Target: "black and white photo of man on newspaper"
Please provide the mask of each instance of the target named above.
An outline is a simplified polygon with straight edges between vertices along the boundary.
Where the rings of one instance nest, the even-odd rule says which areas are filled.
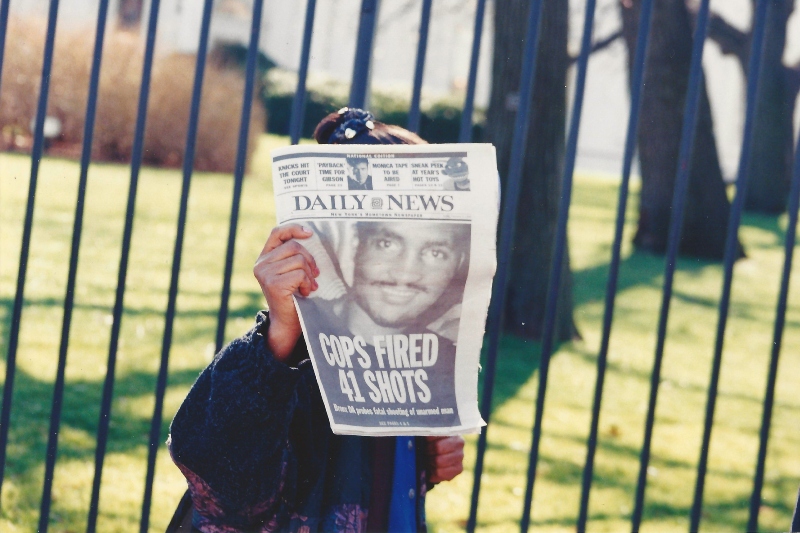
[[[349,190],[373,190],[372,177],[369,173],[369,162],[368,158],[362,157],[346,157],[348,173],[347,181]]]
[[[421,427],[460,426],[455,392],[454,369],[462,300],[469,267],[470,227],[469,223],[425,220],[345,220],[309,222],[315,237],[304,243],[324,272],[331,273],[317,279],[320,288],[310,298],[296,298],[333,419],[341,425],[384,427],[412,426]]]

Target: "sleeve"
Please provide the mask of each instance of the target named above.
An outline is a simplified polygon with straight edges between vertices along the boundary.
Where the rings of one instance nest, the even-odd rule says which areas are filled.
[[[310,437],[311,421],[326,415],[304,342],[301,337],[290,361],[303,361],[295,367],[276,361],[268,350],[265,338],[269,323],[267,313],[258,314],[255,328],[226,346],[199,376],[172,422],[168,444],[173,460],[187,479],[196,513],[203,523],[245,528],[270,520],[279,520],[288,502],[296,500],[298,487],[298,453],[291,441],[304,442]],[[323,444],[313,447],[305,446],[301,453],[319,455]],[[320,463],[312,458],[302,465]],[[314,474],[305,472],[304,477]]]

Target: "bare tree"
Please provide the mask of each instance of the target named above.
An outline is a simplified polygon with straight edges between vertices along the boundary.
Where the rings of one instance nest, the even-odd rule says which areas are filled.
[[[661,254],[666,250],[684,109],[690,66],[693,30],[691,17],[684,0],[661,0],[655,2],[646,69],[638,143],[642,178],[638,228],[634,241],[637,248]],[[726,193],[719,162],[708,95],[704,84],[702,90],[691,167],[684,223],[680,249],[681,253],[702,258],[721,259],[723,255],[730,206]],[[640,0],[620,0],[623,32],[631,60],[638,31]]]
[[[794,9],[794,0],[774,0],[769,7],[762,60],[762,68],[754,128],[753,149],[745,208],[751,211],[773,214],[782,213],[786,208],[791,178],[793,147],[792,119],[800,83],[800,64],[791,67],[783,64],[782,60],[786,43],[787,22]],[[711,15],[709,37],[718,43],[722,52],[736,57],[745,75],[749,64],[753,31],[744,32],[732,26],[719,15]]]
[[[566,115],[566,73],[569,60],[567,52],[568,0],[546,0],[544,4],[535,85],[533,93],[527,149],[524,164],[515,242],[510,265],[509,290],[505,312],[505,331],[530,338],[541,338],[547,287],[555,234],[561,175],[563,167]],[[520,83],[523,49],[530,2],[523,0],[496,0],[491,94],[485,133],[497,149],[500,173],[504,178],[508,172]],[[568,259],[564,264],[556,330],[557,338],[564,340],[576,336],[572,313],[572,281]]]

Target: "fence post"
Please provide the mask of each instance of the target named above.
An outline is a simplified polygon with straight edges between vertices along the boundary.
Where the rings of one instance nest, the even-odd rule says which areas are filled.
[[[702,68],[702,54],[709,21],[709,0],[702,0],[698,12],[694,34],[689,79],[685,105],[676,179],[674,188],[665,267],[664,282],[657,334],[657,343],[651,378],[651,385],[644,439],[640,456],[640,466],[637,483],[634,509],[631,520],[631,527],[634,532],[639,530],[642,518],[652,436],[661,370],[676,261],[682,231],[684,211],[697,118],[697,111],[701,94]]]
[[[2,89],[2,82],[3,62],[4,58],[6,37],[9,13],[10,0],[0,0],[0,89]]]
[[[789,217],[784,246],[784,263],[781,280],[773,334],[773,339],[760,432],[760,441],[756,469],[750,503],[747,531],[758,531],[758,517],[760,508],[768,441],[770,431],[779,359],[786,317],[790,276],[792,267],[798,217],[798,208],[800,204],[800,132],[795,150],[794,169],[787,211]]]
[[[88,172],[90,161],[95,122],[100,71],[108,8],[108,0],[100,0],[96,28],[95,41],[85,120],[78,193],[76,205],[67,285],[66,289],[57,372],[53,396],[47,448],[44,484],[40,508],[39,532],[44,533],[48,530],[52,485],[56,460],[64,390],[65,372],[74,300],[74,296],[79,256]]]
[[[98,514],[100,487],[109,430],[116,361],[123,313],[125,288],[132,235],[139,174],[143,155],[144,138],[157,26],[160,4],[160,0],[152,0],[146,36],[146,42],[137,112],[137,117],[132,149],[131,172],[122,241],[115,301],[112,313],[112,324],[109,343],[106,377],[104,382],[95,455],[95,467],[89,513],[87,532],[94,533]]]
[[[408,118],[407,129],[413,132],[418,133],[420,125],[420,107],[422,83],[425,63],[432,3],[432,0],[423,0],[422,12],[421,17],[414,79],[413,84],[412,96]]]
[[[474,473],[470,512],[466,528],[471,533],[475,531],[483,465],[486,450],[497,357],[509,274],[509,259],[514,238],[519,192],[529,127],[529,116],[536,71],[543,1],[534,0],[530,6],[523,58],[519,95],[519,105],[515,119],[514,131],[516,132],[512,145],[507,186],[504,192],[505,196],[504,210],[501,214],[498,262],[487,319],[487,331],[489,332],[483,390],[480,407],[481,416],[487,424],[479,435]]]
[[[31,171],[20,255],[17,285],[14,303],[6,364],[6,375],[3,393],[3,403],[0,415],[0,494],[2,494],[10,420],[19,336],[24,299],[25,282],[29,253],[39,169],[44,147],[44,137],[43,132],[49,94],[50,76],[53,56],[55,33],[58,14],[59,0],[50,0],[41,81],[34,130],[34,139],[31,155]]]
[[[486,0],[478,0],[476,9],[472,49],[471,54],[470,66],[464,107],[462,113],[459,136],[459,142],[470,142],[472,135],[472,121],[474,109],[475,88],[476,88],[478,66],[485,14],[485,8]]]
[[[193,169],[203,81],[206,64],[210,25],[214,2],[210,0],[204,0],[202,22],[197,55],[195,75],[183,165],[183,179],[174,251],[167,309],[165,315],[165,327],[163,337],[161,359],[156,388],[154,413],[152,418],[148,454],[148,462],[140,526],[140,533],[147,533],[149,525],[149,518],[155,469],[155,462],[160,440],[163,405],[167,382],[168,364],[172,340],[172,332],[174,323],[185,227],[188,208],[188,199]]]
[[[581,48],[578,65],[574,101],[566,149],[564,170],[553,256],[549,278],[541,350],[538,386],[532,443],[529,460],[526,493],[520,530],[525,533],[529,527],[541,434],[541,427],[544,410],[549,364],[553,350],[557,305],[566,248],[567,226],[578,138],[589,56],[591,52],[591,41],[595,12],[596,0],[588,0],[586,4]]]
[[[234,175],[234,184],[225,267],[215,343],[215,352],[219,352],[222,348],[227,320],[232,272],[235,249],[235,244],[244,174],[246,165],[248,139],[253,99],[263,5],[263,0],[254,0],[250,36],[250,40],[247,53],[245,73],[245,85]]]
[[[372,52],[379,5],[379,0],[362,0],[360,15],[360,21],[357,39],[357,43],[349,101],[349,107],[363,108],[366,104],[369,82]]]
[[[307,5],[299,71],[298,72],[298,85],[293,100],[290,124],[290,130],[291,144],[297,144],[302,134],[302,130],[304,121],[306,87],[308,68],[315,15],[316,0],[307,0]]]
[[[599,421],[611,330],[613,319],[618,278],[620,267],[621,251],[633,158],[635,153],[641,107],[646,57],[652,20],[653,0],[644,0],[641,5],[639,29],[631,79],[631,108],[628,124],[623,163],[622,179],[620,185],[611,260],[606,290],[601,345],[598,356],[597,373],[590,431],[587,441],[587,455],[583,475],[581,496],[577,526],[577,531],[585,531],[588,518],[589,497],[593,478],[593,471],[599,427]]]
[[[700,525],[704,487],[715,407],[722,357],[722,353],[730,300],[734,261],[737,259],[738,243],[737,235],[746,194],[748,173],[752,152],[751,150],[762,60],[767,11],[772,0],[757,0],[754,17],[752,45],[748,67],[746,116],[736,186],[736,194],[729,217],[724,256],[724,277],[710,382],[708,392],[705,422],[690,522],[690,531],[697,531]]]

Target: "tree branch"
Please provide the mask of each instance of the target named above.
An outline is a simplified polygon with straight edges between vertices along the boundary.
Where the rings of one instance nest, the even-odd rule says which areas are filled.
[[[743,32],[731,25],[718,14],[711,13],[709,22],[708,37],[718,44],[723,54],[728,55],[735,55],[743,69],[745,69],[749,58],[750,33]]]
[[[590,51],[590,55],[596,52],[602,51],[604,49],[610,46],[615,41],[623,36],[622,28],[608,36],[598,41],[593,44]],[[569,64],[570,66],[577,62],[578,58],[577,56],[569,56]]]

